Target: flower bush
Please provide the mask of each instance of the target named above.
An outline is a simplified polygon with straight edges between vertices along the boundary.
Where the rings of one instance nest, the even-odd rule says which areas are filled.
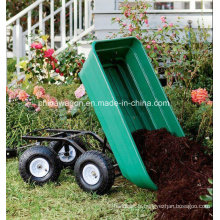
[[[21,71],[23,71],[26,75],[26,79],[27,85],[29,81],[30,81],[36,84],[39,83],[47,83],[51,84],[70,83],[74,80],[79,82],[78,73],[82,67],[83,63],[84,63],[85,59],[82,55],[77,55],[76,50],[72,48],[69,48],[62,53],[57,57],[54,54],[54,49],[48,47],[47,42],[49,36],[45,35],[31,44],[32,58],[29,60],[23,60],[20,64]],[[43,43],[39,42],[43,40]]]
[[[25,101],[23,102],[17,98],[12,100],[9,103],[9,97],[7,93],[6,109],[7,117],[7,147],[17,148],[23,145],[27,142],[21,140],[21,136],[32,130],[37,129],[48,127],[55,128],[66,129],[87,130],[91,130],[96,132],[104,138],[103,132],[100,125],[93,108],[90,106],[86,107],[80,106],[76,108],[73,106],[74,102],[78,100],[75,96],[75,92],[81,85],[73,83],[72,85],[62,84],[61,86],[51,85],[46,84],[41,87],[40,86],[36,87],[31,84],[25,91],[29,96],[30,103]],[[53,108],[47,105],[46,100],[49,97],[53,97],[54,101],[56,100],[58,107]],[[80,100],[89,101],[87,95],[84,95]],[[36,112],[36,106],[35,105],[39,105],[40,111]],[[8,90],[17,90],[9,88]],[[45,103],[46,104],[41,105],[39,103]],[[37,95],[39,96],[37,100]],[[35,104],[34,106],[30,105]]]
[[[68,45],[70,46],[67,48],[57,56],[57,58],[59,62],[60,69],[58,71],[60,71],[64,74],[66,83],[71,84],[72,82],[79,83],[80,83],[80,80],[78,74],[80,71],[85,61],[85,57],[81,54],[77,54],[77,50],[72,46]],[[57,71],[57,69],[55,70]]]
[[[8,97],[8,101],[10,102],[14,102],[18,101],[21,102],[25,102],[24,106],[31,110],[36,110],[34,111],[38,112],[40,111],[40,107],[36,104],[35,105],[34,100],[32,100],[29,94],[25,91],[21,89],[17,89],[11,90],[13,89],[8,89],[8,87],[6,87],[6,93]]]
[[[160,16],[160,25],[155,29],[149,21],[148,10],[150,4],[145,1],[137,0],[131,4],[126,0],[121,7],[122,16],[113,18],[111,22],[119,24],[119,32],[108,37],[112,38],[133,36],[140,40],[144,46],[148,55],[159,78],[165,77],[167,84],[165,88],[167,94],[186,135],[197,141],[201,142],[209,148],[212,153],[212,103],[212,77],[213,73],[212,64],[212,43],[208,42],[209,36],[209,30],[198,23],[198,29],[196,30],[187,26],[181,29],[178,24],[181,18],[175,23],[169,22],[165,16]]]
[[[111,38],[119,36],[124,37],[133,36],[140,40],[145,47],[146,51],[152,62],[157,73],[160,74],[165,74],[167,81],[167,85],[177,84],[191,89],[195,89],[199,87],[206,87],[212,96],[212,44],[208,42],[209,35],[208,30],[202,26],[198,25],[198,31],[195,31],[191,28],[187,26],[181,29],[177,23],[168,23],[165,16],[161,16],[161,24],[156,31],[149,30],[151,26],[148,20],[148,14],[147,9],[149,8],[150,4],[145,1],[137,1],[131,6],[126,0],[120,9],[123,14],[121,18],[117,17],[112,19],[113,23],[118,23],[120,29],[118,33],[112,35]]]
[[[207,101],[208,99],[208,95],[205,91],[207,90],[202,90],[204,94],[200,97],[197,97],[196,102],[194,102],[191,96],[191,92],[187,90],[183,87],[171,86],[173,87],[166,86],[168,87],[164,87],[167,95],[174,111],[186,135],[195,140],[200,142],[209,149],[208,153],[212,153],[213,145],[213,114],[212,103],[210,106],[211,101]],[[207,100],[202,102],[201,100]]]
[[[66,99],[65,99],[59,102],[62,103],[59,105],[59,103],[58,99],[48,94],[42,86],[35,86],[33,90],[33,94],[32,96],[30,95],[25,91],[21,89],[8,89],[8,87],[6,87],[6,91],[8,96],[8,101],[11,102],[17,102],[15,101],[23,102],[25,107],[29,108],[27,109],[33,110],[33,109],[37,112],[38,112],[42,109],[36,104],[36,102],[41,101],[42,105],[44,104],[48,107],[52,109],[59,109],[64,115],[67,114],[71,114],[72,116],[78,112],[79,108],[80,107],[74,105],[70,100]],[[74,93],[76,98],[78,99],[83,97],[86,93],[83,84],[81,84],[76,90]]]

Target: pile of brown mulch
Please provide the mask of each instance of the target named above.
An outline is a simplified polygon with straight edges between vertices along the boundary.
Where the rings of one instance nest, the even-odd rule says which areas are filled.
[[[156,206],[158,204],[157,214],[155,218],[160,220],[164,219],[175,220],[180,219],[205,220],[212,219],[212,208],[195,208],[195,206],[204,205],[207,203],[200,200],[199,196],[207,194],[207,188],[212,187],[208,182],[208,178],[212,178],[212,158],[204,153],[205,148],[198,143],[191,141],[185,137],[176,137],[172,135],[165,129],[151,131],[145,130],[138,130],[132,134],[136,144],[142,157],[143,161],[150,176],[154,182],[158,186]],[[177,208],[185,206],[187,208]],[[176,208],[171,207],[173,204]]]

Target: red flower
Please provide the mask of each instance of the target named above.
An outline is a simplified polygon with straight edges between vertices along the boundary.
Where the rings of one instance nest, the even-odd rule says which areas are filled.
[[[58,73],[60,73],[60,69],[58,68],[56,68],[55,72]]]
[[[192,90],[191,95],[192,100],[195,104],[196,103],[200,104],[207,101],[208,99],[208,91],[207,93],[206,89],[198,88],[200,89]]]
[[[55,62],[53,60],[51,63],[53,70],[55,69]]]
[[[43,45],[40,43],[38,43],[35,47],[35,49],[42,49]]]
[[[32,107],[37,108],[38,107],[37,104],[32,104]]]
[[[83,64],[85,61],[84,59],[81,60]]]
[[[64,76],[64,73],[60,73],[60,76]]]
[[[56,64],[58,62],[57,59],[51,56],[52,57],[49,57],[50,60],[55,62]]]
[[[54,52],[54,49],[49,49],[44,52],[44,57],[48,57],[51,58]]]

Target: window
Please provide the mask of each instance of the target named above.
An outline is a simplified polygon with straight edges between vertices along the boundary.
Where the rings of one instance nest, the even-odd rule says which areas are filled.
[[[211,1],[206,1],[204,2],[205,6],[205,9],[213,9],[213,2]]]
[[[155,2],[154,5],[154,9],[157,10],[172,10],[173,8],[174,3],[172,2]]]
[[[202,9],[203,8],[202,5],[203,1],[196,1],[195,4],[196,4],[195,7],[197,9]]]
[[[184,2],[184,9],[190,9],[190,2]]]

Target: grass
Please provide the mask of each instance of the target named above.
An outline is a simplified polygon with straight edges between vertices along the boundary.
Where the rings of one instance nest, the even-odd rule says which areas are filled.
[[[122,177],[117,178],[109,194],[103,196],[99,196],[95,194],[89,194],[82,191],[75,182],[72,170],[68,169],[63,170],[59,178],[57,183],[49,183],[41,187],[39,186],[29,185],[23,182],[18,171],[18,159],[9,159],[7,162],[6,179],[7,177],[7,219],[71,219],[78,220],[87,219],[91,220],[96,219],[109,219],[113,220],[120,219],[153,219],[154,213],[147,205],[151,205],[155,198],[155,194],[148,190],[139,188]]]

